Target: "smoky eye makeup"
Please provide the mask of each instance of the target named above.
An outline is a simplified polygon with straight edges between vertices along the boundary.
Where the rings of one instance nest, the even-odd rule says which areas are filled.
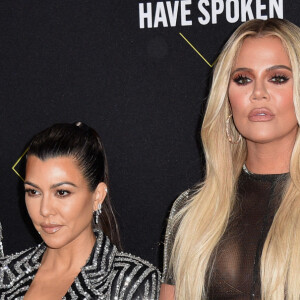
[[[245,74],[237,73],[238,74],[234,74],[232,79],[233,81],[234,82],[239,85],[245,85],[251,82],[253,80],[250,77]]]
[[[290,78],[290,77],[285,74],[281,73],[276,73],[271,76],[270,77],[269,81],[279,85],[282,84],[286,83]]]

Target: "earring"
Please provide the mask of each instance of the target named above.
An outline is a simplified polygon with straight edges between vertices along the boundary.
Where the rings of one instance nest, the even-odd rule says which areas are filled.
[[[232,116],[232,114],[231,114],[227,117],[226,122],[226,133],[228,140],[231,144],[238,144],[241,140],[242,137],[239,133],[239,136],[237,140],[235,141],[233,141],[233,140],[230,133],[230,120]]]
[[[98,205],[98,208],[95,212],[95,223],[98,224],[99,218],[100,215],[102,211],[101,210],[102,205],[100,202]]]

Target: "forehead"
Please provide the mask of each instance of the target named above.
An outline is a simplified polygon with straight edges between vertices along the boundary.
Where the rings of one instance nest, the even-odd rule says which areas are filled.
[[[26,170],[26,179],[32,178],[36,181],[51,181],[67,179],[71,179],[77,181],[83,181],[83,176],[79,167],[75,159],[72,157],[65,156],[61,157],[50,158],[43,160],[39,159],[37,156],[31,155],[27,157]]]
[[[238,53],[235,62],[234,67],[241,67],[242,64],[244,68],[248,65],[261,66],[261,67],[269,65],[269,67],[272,65],[284,65],[291,66],[290,60],[286,50],[282,42],[279,37],[273,36],[266,36],[262,37],[248,37],[244,40]]]

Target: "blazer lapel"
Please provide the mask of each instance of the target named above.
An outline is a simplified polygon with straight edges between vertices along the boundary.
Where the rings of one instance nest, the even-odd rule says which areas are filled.
[[[101,296],[107,296],[107,291],[109,290],[110,276],[113,275],[111,271],[113,267],[114,258],[117,252],[117,248],[113,245],[111,243],[107,237],[100,230],[95,232],[96,236],[97,236],[95,245],[87,262],[85,266],[81,270],[65,296],[65,299],[79,299],[83,296],[87,299],[93,299],[97,298],[101,299]]]
[[[25,294],[29,287],[40,265],[41,259],[46,247],[44,244],[39,244],[36,248],[32,248],[16,254],[7,257],[2,259],[1,263],[2,265],[0,269],[0,290],[3,289],[3,292],[1,292],[1,296],[8,295],[16,297],[14,299]]]

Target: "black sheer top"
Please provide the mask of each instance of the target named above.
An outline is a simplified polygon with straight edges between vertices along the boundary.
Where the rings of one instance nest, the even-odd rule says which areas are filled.
[[[227,228],[221,240],[215,250],[213,262],[209,279],[207,282],[208,299],[221,300],[230,299],[234,300],[255,299],[261,299],[260,294],[260,259],[264,243],[276,212],[280,203],[283,189],[289,175],[285,174],[260,175],[251,173],[244,167],[239,178],[235,205]],[[176,232],[176,229],[169,226],[167,229],[165,245],[163,282],[170,284],[176,284],[171,276],[167,272],[171,250]],[[183,207],[188,198],[188,193],[186,192],[175,201],[172,209],[169,223],[172,223],[172,218],[179,209]]]

